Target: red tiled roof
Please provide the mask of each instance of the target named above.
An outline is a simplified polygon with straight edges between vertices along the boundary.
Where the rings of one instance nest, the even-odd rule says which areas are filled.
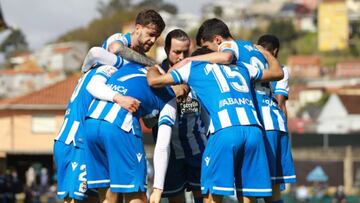
[[[289,56],[287,60],[287,64],[290,66],[295,65],[315,65],[319,66],[321,61],[320,57],[316,55],[292,55],[294,56]]]
[[[341,101],[345,107],[348,113],[351,114],[360,114],[360,104],[359,106],[360,100],[360,95],[338,95]]]
[[[67,104],[70,97],[75,87],[80,76],[80,74],[74,74],[62,81],[50,86],[38,91],[22,96],[10,99],[0,100],[0,104],[7,105],[26,105],[30,106],[43,105],[57,105],[64,106]]]

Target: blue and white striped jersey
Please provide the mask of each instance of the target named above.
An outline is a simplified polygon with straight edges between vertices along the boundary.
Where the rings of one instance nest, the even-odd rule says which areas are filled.
[[[288,69],[286,66],[282,66],[283,71],[284,75],[283,79],[279,80],[280,81],[275,81],[271,82],[272,86],[273,93],[274,97],[276,95],[282,95],[288,98],[289,88],[288,82],[289,78],[289,74]]]
[[[95,99],[91,103],[87,116],[94,119],[98,119],[107,121],[116,125],[123,130],[127,132],[131,131],[136,135],[141,136],[141,128],[139,122],[139,117],[156,117],[165,106],[168,105],[175,106],[172,108],[176,109],[175,95],[169,87],[153,89],[149,87],[146,76],[147,70],[143,65],[130,62],[117,71],[108,81],[106,84],[119,93],[126,96],[130,96],[139,100],[141,104],[138,110],[133,114],[122,108],[116,103]],[[158,123],[159,125],[164,124],[171,126],[173,126],[176,116],[176,111],[171,115],[165,114],[160,116]]]
[[[104,41],[102,45],[103,48],[107,50],[108,50],[109,46],[111,43],[116,41],[121,42],[124,46],[129,47],[131,46],[131,42],[130,33],[123,34],[121,33],[116,33],[112,35],[105,40]]]
[[[189,63],[178,69],[174,70],[170,73],[176,84],[183,83],[187,83],[196,93],[203,107],[207,112],[210,118],[209,132],[212,133],[227,127],[239,125],[261,125],[258,119],[257,113],[254,105],[252,92],[249,90],[251,77],[261,78],[262,70],[258,68],[256,73],[250,75],[248,70],[237,66],[229,66],[213,64],[206,62],[195,61]]]
[[[287,132],[287,128],[286,121],[284,114],[278,106],[276,101],[273,97],[271,84],[268,82],[256,82],[255,85],[256,96],[260,111],[265,130],[276,130],[280,131]],[[219,51],[231,51],[236,59],[236,64],[244,67],[248,68],[252,66],[256,67],[260,69],[267,69],[268,65],[263,55],[254,47],[252,42],[248,41],[237,40],[235,41],[227,41],[222,43],[219,48]]]
[[[72,143],[76,146],[82,147],[84,140],[84,125],[85,117],[93,97],[86,89],[86,87],[90,81],[93,76],[98,75],[104,77],[108,79],[117,69],[111,66],[103,66],[91,69],[80,78],[76,87],[68,103],[62,126],[58,136],[54,139],[63,142],[68,145]]]

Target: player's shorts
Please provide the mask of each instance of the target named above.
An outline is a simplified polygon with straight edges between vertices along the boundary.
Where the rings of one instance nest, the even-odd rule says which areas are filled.
[[[291,142],[290,144],[288,133],[279,131],[266,131],[265,142],[265,146],[270,169],[270,173],[272,184],[292,183],[296,183],[296,177],[292,155],[291,150]]]
[[[235,185],[237,195],[244,196],[271,196],[272,194],[271,184],[268,165],[263,140],[262,130],[256,126],[234,126],[232,127],[224,128],[210,135],[209,139],[202,158],[201,185],[202,194],[230,195],[234,195],[234,185]]]
[[[137,136],[130,132],[128,133],[122,130],[115,125],[105,121],[93,119],[88,119],[85,121],[86,135],[86,142],[85,146],[88,175],[88,188],[105,188],[110,187],[112,192],[125,193],[140,192],[138,191],[146,192],[146,157],[141,136]]]
[[[79,148],[72,145],[67,145],[60,141],[55,141],[54,146],[54,157],[57,170],[57,178],[58,184],[57,188],[58,190],[57,194],[58,198],[63,199],[67,197],[78,200],[85,200],[88,194],[91,195],[96,196],[98,192],[94,191],[87,190],[87,186],[85,158],[84,149]]]
[[[173,197],[179,194],[184,192],[184,190],[189,191],[200,191],[200,184],[201,162],[202,154],[198,154],[193,156],[180,159],[176,159],[174,153],[171,153],[167,170],[165,179],[164,188],[164,192],[162,193],[162,197]]]

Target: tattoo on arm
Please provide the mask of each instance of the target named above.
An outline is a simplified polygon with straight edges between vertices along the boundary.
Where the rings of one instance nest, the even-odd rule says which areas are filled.
[[[127,47],[120,43],[118,44],[121,44],[116,51],[116,54],[118,54],[125,59],[128,60],[148,66],[153,66],[157,64],[154,60],[147,57]]]

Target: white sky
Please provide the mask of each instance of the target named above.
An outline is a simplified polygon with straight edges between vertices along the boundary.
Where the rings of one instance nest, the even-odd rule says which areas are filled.
[[[99,1],[108,1],[106,0],[0,0],[0,4],[2,9],[3,15],[6,21],[10,25],[15,26],[22,30],[26,37],[31,49],[36,50],[46,43],[56,39],[59,36],[74,28],[86,26],[92,19],[99,17],[99,15],[96,9]],[[164,0],[167,2],[174,3],[178,8],[179,12],[188,12],[201,15],[201,5],[212,0],[178,0],[174,1],[168,0]],[[135,0],[137,3],[139,0]]]

